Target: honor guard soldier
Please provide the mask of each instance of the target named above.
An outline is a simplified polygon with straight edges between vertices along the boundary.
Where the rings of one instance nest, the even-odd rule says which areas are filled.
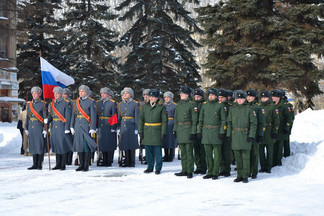
[[[205,152],[204,145],[201,144],[201,136],[200,138],[196,137],[196,138],[194,141],[194,159],[196,166],[196,170],[193,172],[196,174],[206,174],[207,168]],[[194,95],[195,107],[197,107],[197,126],[198,124],[198,120],[200,111],[202,106],[205,101],[204,96],[204,91],[200,89],[195,89],[194,91]]]
[[[181,152],[181,165],[182,169],[180,173],[175,173],[176,176],[187,176],[187,178],[193,178],[194,165],[193,148],[193,144],[196,138],[197,126],[197,120],[198,116],[197,115],[198,109],[195,105],[195,103],[190,100],[190,96],[192,92],[190,87],[185,86],[180,89],[180,97],[181,99],[177,105],[175,115],[175,122],[173,131],[174,135],[177,139]]]
[[[175,112],[176,108],[176,104],[173,100],[174,94],[169,91],[164,93],[164,106],[165,106],[168,119],[168,126],[167,133],[165,141],[163,145],[164,151],[164,162],[172,162],[174,158],[175,154],[175,149],[177,146],[177,141],[175,137],[173,136],[174,120]]]
[[[125,151],[125,161],[122,167],[135,167],[135,150],[139,148],[138,139],[138,120],[140,112],[139,107],[139,103],[133,99],[134,95],[134,91],[129,87],[125,87],[121,92],[122,98],[123,99],[120,103],[118,107],[118,122],[120,122],[120,142],[119,147],[121,151]]]
[[[154,164],[156,162],[155,169],[155,174],[160,174],[162,167],[162,146],[165,140],[167,132],[167,127],[168,121],[166,112],[165,108],[159,100],[160,93],[157,89],[152,89],[149,93],[149,101],[143,105],[141,110],[138,125],[138,130],[140,138],[145,148],[146,155],[146,159],[148,166],[144,173],[148,173],[153,172]]]
[[[230,176],[231,168],[230,166],[232,161],[233,161],[233,157],[231,145],[231,141],[230,143],[229,140],[225,138],[225,139],[222,140],[221,151],[220,167],[220,171],[219,176],[223,176],[226,177]],[[227,118],[230,108],[231,107],[230,102],[228,99],[229,94],[233,94],[233,92],[231,93],[226,90],[221,88],[221,89],[218,90],[218,101],[222,104]]]
[[[280,125],[279,113],[278,111],[273,104],[271,98],[270,100],[271,94],[271,93],[267,91],[261,91],[260,94],[262,113],[264,113],[265,121],[265,128],[263,137],[259,147],[259,153],[261,169],[260,168],[259,172],[264,172],[271,173],[271,171],[273,160],[273,144],[275,141],[278,135],[279,123]],[[265,154],[265,150],[266,148],[266,152]]]
[[[232,147],[235,156],[237,168],[237,177],[233,182],[239,182],[248,183],[248,179],[250,172],[250,153],[252,142],[254,141],[257,128],[257,120],[256,113],[246,105],[246,93],[240,90],[236,92],[237,96],[237,105],[230,110],[227,120],[227,136],[231,139],[232,143]]]
[[[101,100],[97,101],[97,112],[98,120],[97,118],[98,130],[99,151],[101,151],[103,156],[103,163],[98,166],[104,166],[109,167],[113,164],[114,152],[117,146],[117,134],[116,136],[117,124],[111,125],[109,123],[109,119],[115,116],[117,112],[117,105],[115,101],[109,98],[112,91],[106,87],[105,88],[101,88],[100,92],[101,96]]]
[[[201,139],[201,144],[204,145],[204,149],[206,153],[207,166],[208,170],[208,174],[203,177],[204,179],[208,179],[212,178],[214,180],[218,179],[220,167],[221,151],[222,142],[225,137],[226,127],[226,115],[223,104],[217,101],[217,97],[218,91],[214,88],[210,88],[208,91],[208,101],[203,103],[199,116],[199,121],[197,133],[197,137]]]
[[[252,179],[258,178],[257,177],[258,172],[259,154],[259,145],[261,142],[264,134],[265,124],[265,118],[259,103],[258,104],[256,100],[257,96],[257,92],[253,89],[250,89],[246,91],[247,95],[247,103],[250,108],[256,113],[257,119],[257,129],[255,137],[257,138],[252,142],[252,144],[250,154],[250,170]]]
[[[70,107],[71,105],[70,113],[71,111],[70,116],[72,116],[73,109],[73,100],[71,99],[72,93],[69,88],[65,88],[64,87],[62,96],[64,100],[68,101],[69,105]],[[66,154],[66,165],[72,165],[73,153],[73,151],[72,150],[67,153]],[[69,134],[65,134],[67,144],[71,144],[71,149],[73,149],[73,137],[71,133],[67,133]],[[71,141],[72,139],[72,143]]]
[[[28,170],[36,169],[41,170],[42,168],[42,164],[45,150],[44,139],[47,133],[44,126],[44,119],[46,115],[45,112],[46,112],[45,107],[45,102],[40,99],[42,92],[42,88],[36,86],[31,89],[33,100],[27,103],[27,116],[25,126],[25,132],[28,137],[29,147],[29,151],[33,156],[33,165]]]
[[[71,114],[72,107],[68,100],[64,100],[62,96],[63,92],[63,88],[56,86],[53,90],[55,100],[49,104],[49,114],[48,119],[45,119],[45,123],[51,124],[51,134],[50,138],[52,150],[56,155],[56,165],[52,170],[58,170],[56,169],[65,170],[66,166],[67,153],[72,151],[72,139],[70,135],[69,137],[70,131]]]
[[[79,88],[79,98],[76,99],[73,104],[73,111],[71,122],[71,131],[74,135],[73,144],[73,151],[78,152],[79,158],[79,162],[80,164],[76,171],[88,171],[89,169],[90,160],[91,156],[91,152],[95,152],[96,148],[96,143],[94,139],[96,127],[96,103],[91,97],[90,99],[91,92],[88,86],[82,84]]]
[[[284,102],[286,109],[285,107],[286,111],[288,108],[288,112],[291,117],[290,118],[291,123],[287,123],[291,125],[290,126],[288,132],[289,133],[285,133],[284,136],[283,151],[284,149],[283,156],[285,157],[289,157],[290,155],[290,136],[293,123],[295,117],[294,113],[294,109],[292,104],[288,102],[285,91],[282,90],[282,99]]]
[[[274,105],[278,111],[279,113],[280,123],[278,132],[278,136],[275,143],[274,142],[273,151],[273,166],[281,166],[282,164],[281,160],[283,155],[283,146],[286,133],[287,134],[289,134],[289,132],[292,122],[292,117],[289,112],[288,108],[285,104],[285,103],[281,98],[283,93],[279,90],[273,90],[272,93],[272,99],[275,105]]]

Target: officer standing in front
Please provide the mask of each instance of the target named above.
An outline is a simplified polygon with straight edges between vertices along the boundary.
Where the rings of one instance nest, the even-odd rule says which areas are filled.
[[[160,174],[162,167],[162,146],[165,140],[167,131],[167,121],[168,123],[167,115],[165,111],[165,108],[159,100],[160,93],[157,89],[152,89],[149,93],[149,101],[143,105],[141,110],[138,125],[138,130],[140,138],[145,148],[146,155],[146,159],[148,166],[144,173],[148,173],[153,172],[154,165],[155,163],[155,174]]]
[[[173,131],[174,135],[177,139],[181,152],[181,165],[182,169],[181,172],[175,173],[176,176],[187,176],[189,179],[193,177],[194,166],[193,145],[195,138],[196,140],[197,124],[197,120],[198,116],[197,115],[198,109],[190,99],[190,96],[192,92],[190,87],[185,86],[180,89],[180,96],[181,100],[177,104],[175,115],[175,122]]]
[[[32,87],[31,91],[33,100],[27,103],[27,116],[25,126],[25,132],[28,137],[29,147],[29,151],[33,156],[33,166],[27,169],[31,170],[35,169],[42,170],[42,164],[45,150],[44,139],[47,133],[44,126],[44,119],[46,115],[45,112],[46,112],[45,107],[45,102],[40,99],[42,93],[42,89],[38,86]]]
[[[70,129],[72,134],[74,134],[73,147],[73,151],[78,152],[80,165],[75,171],[88,171],[90,162],[91,153],[96,151],[96,143],[93,138],[95,137],[96,123],[97,116],[96,113],[96,103],[90,96],[91,92],[88,86],[84,85],[79,86],[79,98],[73,102],[73,111],[71,122],[71,127]]]

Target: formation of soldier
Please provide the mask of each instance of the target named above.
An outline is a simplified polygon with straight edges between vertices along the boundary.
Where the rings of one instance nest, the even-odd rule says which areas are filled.
[[[77,153],[79,166],[75,171],[88,171],[90,166],[93,162],[95,150],[98,156],[97,166],[112,167],[115,149],[119,148],[118,159],[121,167],[135,167],[135,155],[136,149],[140,149],[140,161],[146,160],[147,168],[143,173],[150,173],[154,171],[157,175],[161,173],[163,162],[172,162],[175,156],[175,150],[178,146],[181,153],[181,171],[174,174],[178,176],[185,176],[192,179],[193,174],[204,174],[203,179],[217,179],[221,176],[227,177],[231,175],[231,162],[236,164],[237,176],[234,181],[247,183],[249,177],[256,179],[259,171],[270,173],[273,166],[281,166],[282,157],[290,156],[289,139],[294,118],[293,106],[288,102],[284,91],[277,90],[256,92],[253,88],[246,91],[239,90],[233,91],[222,89],[209,88],[206,99],[204,90],[198,89],[193,90],[185,85],[180,91],[180,100],[177,104],[173,100],[174,96],[173,92],[166,92],[162,95],[157,89],[144,89],[143,94],[144,101],[140,103],[134,100],[134,91],[127,87],[122,90],[121,95],[122,100],[119,104],[113,99],[114,95],[113,91],[106,87],[100,90],[101,100],[96,101],[91,98],[91,91],[88,86],[82,85],[79,88],[79,97],[73,102],[70,97],[71,91],[57,87],[53,88],[54,100],[46,107],[45,102],[40,99],[42,91],[38,86],[31,89],[33,100],[26,105],[27,115],[25,126],[25,132],[28,136],[29,142],[29,151],[33,156],[33,164],[29,169],[42,169],[43,158],[46,151],[44,138],[49,137],[51,148],[56,156],[56,165],[53,169],[65,170],[67,165],[72,165],[73,152]],[[162,158],[162,147],[165,151]],[[145,148],[145,156],[141,153]],[[259,161],[262,168],[258,169]]]

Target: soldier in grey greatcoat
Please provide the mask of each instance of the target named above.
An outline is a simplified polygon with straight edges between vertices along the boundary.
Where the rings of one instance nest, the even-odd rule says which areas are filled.
[[[135,167],[135,150],[139,147],[138,140],[138,130],[137,128],[139,113],[140,115],[139,104],[137,101],[133,100],[134,94],[133,90],[131,88],[125,87],[121,93],[123,100],[118,107],[118,121],[120,124],[120,142],[119,147],[121,151],[125,151],[125,162],[123,167]]]
[[[115,149],[116,151],[117,143],[117,139],[116,132],[117,126],[116,124],[112,125],[109,124],[108,120],[112,117],[117,113],[117,105],[115,101],[109,98],[112,91],[108,87],[101,88],[100,92],[102,100],[97,101],[97,117],[98,131],[99,147],[99,151],[101,151],[103,155],[103,163],[98,166],[111,166],[113,162],[114,154]]]
[[[33,163],[32,167],[28,168],[30,170],[35,169],[42,170],[42,164],[44,156],[45,148],[44,141],[44,137],[46,137],[46,131],[44,125],[44,119],[46,115],[45,113],[46,111],[44,101],[41,100],[40,97],[42,93],[42,88],[36,86],[31,89],[33,100],[27,103],[27,116],[25,126],[25,132],[28,137],[29,143],[29,151],[33,156]]]
[[[96,143],[93,138],[95,135],[97,114],[96,113],[96,103],[90,96],[91,92],[88,86],[82,84],[79,88],[79,98],[73,102],[73,112],[71,122],[71,133],[74,134],[73,147],[73,151],[78,152],[79,157],[80,165],[75,171],[89,171],[89,165],[91,156],[91,152],[95,152],[96,148]]]
[[[66,165],[72,165],[73,153],[72,149],[73,147],[73,137],[71,133],[65,135],[66,139],[66,143],[71,145],[71,152],[70,150],[67,154],[66,162]],[[71,99],[72,93],[68,88],[65,88],[64,87],[62,96],[64,100],[68,101],[70,107],[71,107],[70,111],[70,115],[72,116],[73,100]]]
[[[65,170],[66,168],[66,157],[68,152],[72,151],[72,140],[70,136],[67,135],[71,133],[70,132],[71,112],[72,108],[68,101],[64,100],[62,96],[63,92],[63,88],[56,86],[53,90],[55,100],[49,104],[48,111],[49,109],[49,114],[48,119],[45,119],[44,124],[51,124],[51,134],[50,139],[52,146],[52,150],[56,155],[56,165],[52,170],[58,170],[56,169]]]
[[[174,122],[174,118],[176,106],[176,103],[173,101],[174,95],[172,92],[169,91],[164,93],[164,106],[165,106],[168,117],[168,124],[167,133],[165,141],[163,145],[165,155],[164,156],[164,161],[167,162],[172,162],[174,158],[175,154],[175,149],[177,146],[177,141],[173,134]]]

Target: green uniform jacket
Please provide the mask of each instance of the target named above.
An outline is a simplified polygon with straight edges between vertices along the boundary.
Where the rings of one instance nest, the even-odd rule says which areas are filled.
[[[163,105],[158,102],[152,107],[150,103],[148,102],[143,105],[141,109],[140,116],[138,122],[138,132],[139,134],[143,134],[144,138],[142,143],[144,144],[142,145],[158,146],[162,146],[164,144],[163,143],[161,139],[161,135],[166,135],[167,131],[168,119],[167,114]],[[148,125],[151,124],[158,124],[160,123],[162,125]],[[144,124],[146,123],[147,125]]]
[[[291,130],[295,116],[294,111],[293,105],[287,101],[285,101],[285,106],[287,107],[289,115],[290,115],[290,122],[291,120],[290,124],[291,123],[290,125],[289,134],[291,134]]]
[[[257,129],[257,119],[255,111],[254,111],[244,104],[240,105],[238,104],[230,110],[229,113],[227,120],[227,137],[233,136],[232,137],[232,149],[235,150],[250,150],[252,142],[248,142],[247,139],[248,137],[255,138],[256,133]]]
[[[193,141],[189,139],[191,134],[196,134],[197,130],[198,109],[196,105],[197,104],[193,102],[188,99],[189,100],[182,100],[177,103],[177,107],[176,108],[174,122],[175,122],[173,131],[176,132],[177,136],[177,142],[182,144],[185,143],[193,143]]]
[[[201,143],[204,144],[222,144],[222,140],[218,138],[219,133],[220,134],[225,134],[226,126],[226,115],[225,111],[224,106],[222,103],[218,102],[215,100],[216,101],[212,101],[204,102],[201,111],[200,111],[198,128],[197,133],[201,133],[202,135],[202,139]]]
[[[284,134],[283,132],[284,130],[288,132],[290,131],[293,120],[293,118],[290,112],[289,111],[288,106],[286,106],[284,101],[283,100],[279,100],[281,101],[277,104],[274,104],[275,107],[277,112],[279,112],[280,123],[279,128],[278,135],[277,139],[278,141],[284,139]]]
[[[261,108],[259,103],[253,102],[252,103],[248,103],[248,107],[249,107],[254,111],[255,111],[257,119],[257,127],[256,136],[254,137],[263,136],[264,134],[265,118],[263,111],[262,113],[262,108]]]
[[[271,134],[278,134],[278,132],[280,121],[279,116],[279,112],[276,112],[276,108],[275,107],[269,99],[267,102],[261,102],[261,109],[265,116],[265,127],[264,136],[261,143],[264,144],[274,143],[274,139],[271,136]]]

